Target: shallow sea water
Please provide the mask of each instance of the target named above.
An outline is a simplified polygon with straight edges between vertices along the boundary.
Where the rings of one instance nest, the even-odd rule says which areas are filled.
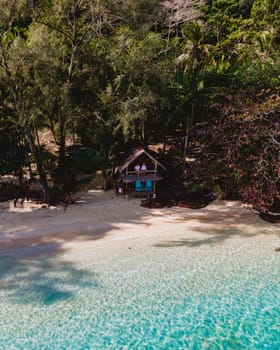
[[[263,232],[248,238],[220,239],[205,239],[201,241],[183,240],[164,242],[149,242],[131,245],[129,241],[85,249],[78,252],[61,252],[48,256],[33,256],[24,251],[0,253],[0,349],[76,349],[271,349],[280,350],[280,254],[274,251],[279,245],[279,235]]]

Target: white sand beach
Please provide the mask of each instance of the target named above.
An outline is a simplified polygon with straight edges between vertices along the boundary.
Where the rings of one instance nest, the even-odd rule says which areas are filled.
[[[90,190],[76,194],[77,203],[68,207],[66,211],[61,207],[43,208],[27,203],[22,207],[15,208],[7,203],[1,203],[0,222],[0,251],[18,248],[32,248],[33,252],[40,252],[55,250],[74,250],[83,247],[96,247],[111,243],[130,246],[147,242],[159,244],[164,241],[174,241],[178,242],[185,240],[211,240],[224,239],[239,240],[245,236],[255,235],[257,226],[259,234],[263,229],[271,234],[280,236],[280,227],[266,222],[261,219],[252,211],[244,208],[240,202],[220,201],[215,201],[205,208],[197,210],[176,207],[159,209],[148,209],[140,206],[140,199],[127,199],[121,196],[117,196],[113,191]]]
[[[110,191],[106,192],[92,190],[76,194],[77,203],[68,207],[66,211],[62,207],[40,208],[27,202],[23,208],[14,208],[7,203],[2,203],[0,211],[0,274],[1,278],[0,299],[0,345],[6,349],[43,349],[47,343],[51,349],[123,349],[162,348],[162,338],[168,348],[209,348],[238,349],[267,347],[279,349],[279,263],[280,253],[275,251],[280,245],[280,227],[263,221],[252,211],[244,208],[240,202],[216,201],[203,209],[195,210],[177,207],[150,210],[140,206],[141,199],[127,199]]]

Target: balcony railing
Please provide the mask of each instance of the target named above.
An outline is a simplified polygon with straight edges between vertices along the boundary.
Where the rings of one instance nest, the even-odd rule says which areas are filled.
[[[122,173],[121,176],[122,180],[126,183],[131,183],[137,181],[158,181],[162,179],[162,177],[157,174],[155,170],[149,170],[144,173],[146,174],[137,174],[136,171],[130,171],[126,173]]]
[[[148,170],[144,172],[146,173],[144,174],[156,174],[156,170]],[[137,175],[137,172],[135,171],[128,171],[127,170],[126,175]],[[141,174],[141,171],[140,172]]]

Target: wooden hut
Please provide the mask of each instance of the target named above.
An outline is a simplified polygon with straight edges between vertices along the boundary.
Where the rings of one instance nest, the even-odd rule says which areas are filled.
[[[150,151],[146,150],[143,148],[137,148],[123,163],[116,167],[115,171],[118,175],[120,183],[123,185],[125,193],[130,194],[147,195],[151,195],[156,198],[156,183],[163,179],[163,174],[167,169],[152,155]],[[146,170],[140,170],[144,163],[146,167]],[[140,169],[138,170],[137,166],[140,166]]]

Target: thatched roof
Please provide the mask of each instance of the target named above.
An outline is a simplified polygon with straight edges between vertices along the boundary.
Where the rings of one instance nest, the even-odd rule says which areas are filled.
[[[116,167],[115,171],[118,172],[118,171],[121,172],[125,169],[139,157],[144,154],[147,156],[165,170],[167,170],[165,166],[164,166],[157,160],[152,156],[150,152],[147,151],[143,148],[139,148],[132,152],[132,153],[123,163]]]

